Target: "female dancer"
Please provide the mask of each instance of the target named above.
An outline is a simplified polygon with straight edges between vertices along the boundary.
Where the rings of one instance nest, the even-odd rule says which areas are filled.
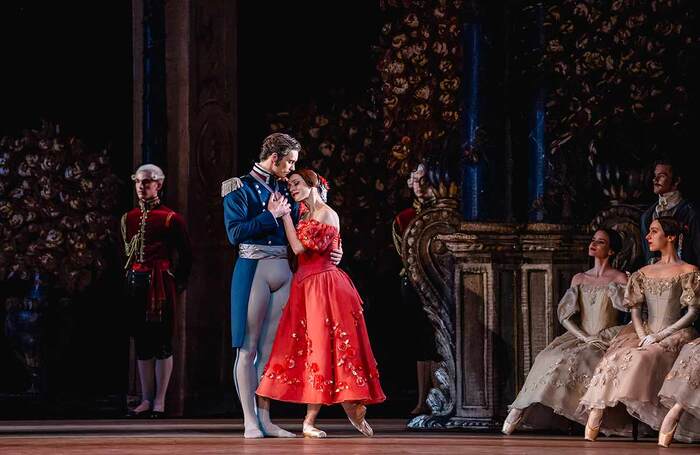
[[[617,326],[618,316],[616,309],[624,310],[622,298],[627,278],[625,274],[611,267],[610,260],[613,255],[621,250],[622,242],[618,232],[606,229],[599,229],[593,234],[588,253],[595,261],[592,269],[575,275],[558,308],[558,317],[567,332],[556,339],[537,356],[523,387],[513,404],[501,431],[509,435],[519,426],[546,426],[551,423],[552,411],[567,418],[585,424],[586,414],[576,414],[578,404],[588,385],[588,381],[612,339],[623,327]],[[540,412],[526,412],[534,405],[539,405]],[[543,413],[543,407],[548,408],[548,412]]]
[[[622,403],[630,414],[655,429],[659,428],[666,413],[657,396],[661,388],[665,377],[672,367],[682,347],[697,336],[691,325],[696,318],[700,307],[700,273],[696,267],[680,260],[676,254],[681,225],[671,217],[661,217],[652,222],[646,239],[651,251],[660,251],[661,259],[654,264],[642,268],[631,276],[625,294],[624,305],[631,309],[633,324],[626,326],[614,340],[595,372],[588,390],[581,400],[581,409],[590,409],[585,438],[594,441],[601,429],[606,433],[629,435],[631,431],[631,424],[620,425],[603,418],[605,409]],[[648,317],[646,321],[642,320],[642,305],[646,306]],[[682,315],[682,307],[687,307],[687,313]]]
[[[298,170],[289,175],[290,194],[295,201],[302,202],[305,209],[296,229],[290,216],[284,216],[283,221],[289,243],[298,260],[298,268],[293,276],[289,299],[280,321],[270,358],[257,390],[257,395],[283,401],[307,404],[307,412],[302,426],[304,437],[325,438],[327,434],[315,427],[315,421],[322,405],[341,403],[352,425],[366,436],[373,436],[373,431],[365,419],[366,404],[383,402],[386,398],[380,386],[377,365],[371,349],[363,316],[362,301],[348,276],[331,262],[329,253],[340,241],[338,215],[324,202],[328,184],[312,170]]]

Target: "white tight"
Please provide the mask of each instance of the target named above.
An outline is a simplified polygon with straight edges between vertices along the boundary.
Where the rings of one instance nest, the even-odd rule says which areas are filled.
[[[288,299],[292,274],[286,259],[263,259],[258,261],[250,292],[247,313],[246,331],[243,344],[238,350],[234,370],[234,379],[242,407],[246,429],[259,428],[255,396],[255,392],[258,386],[258,382],[269,358],[280,317]],[[260,423],[264,428],[269,422],[269,413],[265,412],[260,414]]]

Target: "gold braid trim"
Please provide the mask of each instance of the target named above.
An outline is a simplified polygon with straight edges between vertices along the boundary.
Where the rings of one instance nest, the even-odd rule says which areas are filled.
[[[127,241],[126,238],[127,234],[126,223],[127,214],[124,214],[121,219],[121,225],[122,237],[124,242],[125,254],[127,259],[124,268],[126,271],[134,261],[138,251],[138,262],[143,262],[144,258],[145,236],[146,221],[148,216],[149,210],[148,208],[143,208],[141,216],[139,230],[132,238]]]

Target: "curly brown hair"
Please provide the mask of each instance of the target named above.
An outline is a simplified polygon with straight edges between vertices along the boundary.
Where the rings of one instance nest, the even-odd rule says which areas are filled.
[[[293,151],[301,152],[301,146],[298,140],[287,134],[283,133],[272,133],[266,137],[263,141],[259,157],[260,161],[263,161],[273,154],[277,154],[277,159],[274,163],[278,164],[281,159]]]

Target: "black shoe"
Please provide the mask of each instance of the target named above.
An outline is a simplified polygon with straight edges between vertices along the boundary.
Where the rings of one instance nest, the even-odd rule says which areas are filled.
[[[153,410],[155,411],[151,411],[150,416],[151,419],[160,419],[165,418],[165,412],[163,411],[157,411]]]
[[[137,412],[133,410],[129,410],[127,414],[127,417],[132,418],[146,418],[150,416],[151,412],[151,410],[147,410],[139,411]]]

